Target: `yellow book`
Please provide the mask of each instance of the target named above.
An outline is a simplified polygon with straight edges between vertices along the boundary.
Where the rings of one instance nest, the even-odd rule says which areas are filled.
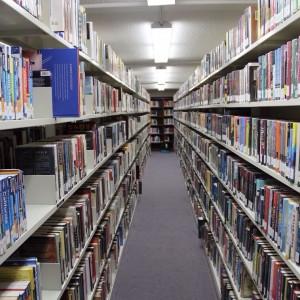
[[[249,126],[250,121],[248,117],[246,120],[246,130],[245,135],[246,139],[245,152],[246,155],[250,155],[249,150],[249,138],[250,124]]]
[[[1,265],[0,270],[0,281],[25,281],[30,281],[30,291],[31,295],[34,295],[35,286],[34,277],[34,271],[33,267],[28,266],[24,266],[20,267],[21,266],[16,266],[2,267]]]
[[[261,36],[261,11],[260,3],[258,4],[257,13],[257,38],[258,40]]]

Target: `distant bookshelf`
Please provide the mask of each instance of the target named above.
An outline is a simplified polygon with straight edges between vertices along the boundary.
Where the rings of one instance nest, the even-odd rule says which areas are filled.
[[[152,150],[169,151],[173,151],[173,134],[174,132],[172,127],[169,126],[173,124],[173,100],[169,98],[165,97],[153,97],[150,102],[151,112],[151,125],[153,126],[151,129],[152,141],[151,146],[152,144]],[[155,137],[155,133],[157,134]]]

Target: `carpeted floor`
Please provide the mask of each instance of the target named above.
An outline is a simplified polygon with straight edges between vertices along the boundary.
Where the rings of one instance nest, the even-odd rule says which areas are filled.
[[[143,193],[140,198],[125,247],[112,294],[111,300],[213,300],[218,299],[207,262],[203,251],[200,246],[200,242],[197,237],[197,231],[196,226],[180,168],[175,153],[168,153],[152,152],[143,180]]]

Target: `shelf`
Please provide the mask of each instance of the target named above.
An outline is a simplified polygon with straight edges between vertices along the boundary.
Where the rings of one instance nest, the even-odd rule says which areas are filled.
[[[188,123],[177,118],[175,118],[176,120],[192,129],[197,132],[207,137],[230,151],[238,156],[264,172],[282,183],[299,193],[300,191],[300,187],[298,187],[279,174],[265,166],[262,165],[257,162],[251,157],[240,152],[232,147],[225,144],[214,137],[196,128]]]
[[[49,27],[26,11],[26,10],[13,1],[9,0],[2,0],[0,3],[0,39],[9,44],[16,45],[20,45],[25,48],[30,49],[53,48],[75,48],[72,44],[60,37],[55,33],[51,31]],[[89,75],[93,75],[115,87],[122,87],[123,91],[133,95],[137,98],[147,103],[151,102],[112,74],[103,69],[99,64],[94,61],[87,55],[81,51],[79,51],[79,56],[80,60],[86,62],[86,71]]]
[[[205,84],[210,83],[216,79],[222,76],[227,74],[231,71],[244,66],[249,62],[257,61],[258,56],[259,56],[277,48],[286,41],[291,40],[294,38],[298,38],[299,34],[300,22],[300,10],[295,13],[286,20],[280,24],[270,32],[262,37],[241,53],[236,56],[223,66],[192,87],[187,91],[181,94],[176,102],[182,98],[188,95],[193,91]]]
[[[0,121],[0,130],[10,130],[12,129],[23,128],[41,126],[53,125],[60,124],[68,122],[71,122],[84,121],[92,119],[112,117],[117,116],[128,115],[130,115],[128,116],[135,115],[145,114],[149,112],[131,112],[133,113],[119,112],[121,113],[101,114],[97,114],[85,115],[80,117],[68,118],[39,118],[35,119],[13,120],[4,120]]]
[[[0,265],[12,254],[35,232],[57,209],[58,208],[54,205],[26,205],[27,225],[27,231],[21,236],[19,238],[12,246],[7,249],[3,256],[0,257]]]
[[[232,273],[227,266],[226,260],[224,258],[222,250],[219,245],[216,239],[215,238],[214,234],[212,234],[213,237],[220,257],[223,263],[225,269],[228,275],[228,277],[230,281],[233,288],[234,292],[239,300],[243,300],[250,299],[252,298],[245,298],[241,297],[241,294],[237,289],[233,279],[233,275]]]
[[[279,250],[278,247],[274,241],[267,235],[266,235],[264,231],[259,224],[256,223],[255,219],[255,215],[254,211],[250,210],[228,187],[228,185],[221,179],[217,173],[203,157],[200,153],[185,137],[177,128],[176,129],[192,147],[194,150],[200,157],[203,161],[222,184],[226,190],[230,193],[231,197],[236,201],[246,214],[254,225],[255,225],[262,235],[270,244],[277,253],[298,278],[300,281],[300,266],[299,266],[285,257],[285,253]],[[228,232],[231,234],[230,230]],[[213,204],[215,203],[212,200]],[[200,182],[203,184],[202,181]],[[252,274],[252,270],[251,273],[249,274]],[[247,261],[246,258],[245,261]],[[204,186],[205,189],[205,184]]]
[[[121,148],[125,145],[136,136],[146,128],[149,124],[148,122],[147,124],[143,126],[134,134],[128,139],[124,142],[119,145],[111,154],[106,157],[92,169],[88,170],[87,171],[87,175],[77,184],[61,199],[60,199],[58,203],[58,207],[60,206],[70,198],[86,181],[102,166]]]
[[[136,213],[137,201],[136,203],[132,214],[132,218],[131,218],[128,230],[128,233],[126,237],[123,242],[123,246],[121,246],[120,251],[119,258],[118,256],[118,261],[120,264],[120,262],[122,258],[124,248],[130,232],[130,228],[133,220],[134,219],[135,211]],[[110,300],[111,298],[112,293],[114,286],[117,275],[118,274],[113,274],[113,277],[111,285],[111,289],[109,295],[108,294],[107,300]],[[119,266],[119,265],[118,263],[117,270]]]
[[[100,275],[96,281],[94,288],[90,295],[88,297],[89,300],[92,300],[96,291],[98,284],[99,281],[101,277],[102,272],[106,263],[106,259],[104,259],[100,270],[99,275]],[[114,232],[112,240],[108,248],[108,250],[106,254],[106,256],[108,256],[110,251],[113,244],[113,241],[117,233],[117,230],[119,226],[123,216],[125,210],[126,209],[124,209],[120,215],[120,219],[118,220],[115,232]],[[136,185],[136,183],[134,183],[133,187],[130,192],[126,200],[125,208],[126,208],[129,198],[132,194]],[[144,145],[144,144],[147,139],[147,138],[143,141],[142,145]],[[122,182],[125,177],[124,175],[124,178],[121,180]],[[138,154],[140,151],[139,149]],[[142,146],[141,147],[142,149]],[[127,175],[127,172],[126,173]]]
[[[0,3],[0,16],[1,14],[0,23],[0,39],[10,44],[20,45],[30,49],[35,48],[35,49],[46,48],[73,48],[73,46],[62,38],[53,32],[51,32],[49,27],[44,24],[39,20],[33,16],[15,2],[10,0],[2,0]]]
[[[113,153],[109,155],[105,158],[93,169],[87,171],[87,175],[76,185],[61,199],[57,205],[26,205],[27,220],[28,224],[28,228],[26,232],[16,241],[17,242],[7,249],[3,256],[0,257],[0,265],[24,243],[44,222],[56,212],[58,208],[64,203],[97,171],[98,167],[99,168],[115,154],[120,148],[126,144],[133,138],[143,130],[147,125],[139,130],[129,139],[125,142],[118,146]]]
[[[88,239],[78,258],[77,258],[73,268],[72,269],[69,273],[67,278],[63,284],[62,287],[61,291],[54,291],[44,290],[42,291],[44,300],[45,299],[60,299],[65,290],[68,285],[80,262],[86,251],[86,250],[90,243],[97,229],[97,227],[100,223],[100,222],[103,218],[108,208],[109,208],[113,201],[125,177],[132,167],[142,148],[148,137],[148,135],[142,142],[140,147],[132,161],[115,187],[114,191],[98,219],[95,226]],[[52,298],[47,298],[47,297],[51,297]]]
[[[233,236],[231,232],[227,229],[225,222],[224,216],[223,215],[216,204],[211,198],[210,196],[209,197],[211,202],[215,209],[223,224],[224,228],[230,237],[236,249],[246,268],[248,273],[252,278],[252,269],[253,263],[249,261],[245,258],[243,253],[239,250],[238,244],[236,240]],[[207,213],[203,204],[201,201],[199,196],[193,185],[192,186],[199,202],[205,215],[207,221],[209,222],[209,218],[207,217]],[[223,255],[221,249],[212,229],[209,224],[210,231],[211,231],[216,244],[217,244],[219,252]],[[196,170],[194,170],[201,182],[207,194],[209,194],[202,180]],[[239,299],[251,299],[249,298],[242,298],[240,297],[240,293],[236,290],[234,282],[232,282],[232,285],[234,285],[234,289]],[[184,161],[182,161],[184,165],[186,172],[188,175],[190,181],[193,182],[187,171]],[[231,275],[231,272],[228,268],[227,273]],[[222,260],[224,264],[226,264],[224,259],[222,256]],[[183,148],[181,149],[185,152]]]
[[[166,115],[162,116],[165,117],[170,118],[168,117],[173,117],[173,115]]]
[[[300,100],[298,97],[297,99],[285,100],[262,101],[257,101],[241,103],[216,104],[206,105],[198,105],[190,107],[179,107],[173,110],[176,111],[190,111],[202,109],[223,108],[255,108],[253,107],[261,108],[268,107],[266,108],[275,107],[291,107],[300,106]]]

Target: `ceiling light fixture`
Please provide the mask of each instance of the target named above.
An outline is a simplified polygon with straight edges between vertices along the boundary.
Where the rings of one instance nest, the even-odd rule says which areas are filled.
[[[152,6],[165,5],[173,5],[175,4],[175,0],[147,0],[148,4],[148,6]]]
[[[156,23],[152,24],[151,29],[152,33],[152,37],[154,52],[154,59],[155,63],[167,63],[168,61],[170,46],[171,41],[172,27],[171,23],[167,22],[159,22],[161,23]]]
[[[164,91],[165,89],[165,84],[158,84],[157,87],[158,91]]]
[[[156,74],[157,82],[160,86],[160,84],[165,84],[166,80],[167,71],[166,67],[157,67],[156,70]]]

